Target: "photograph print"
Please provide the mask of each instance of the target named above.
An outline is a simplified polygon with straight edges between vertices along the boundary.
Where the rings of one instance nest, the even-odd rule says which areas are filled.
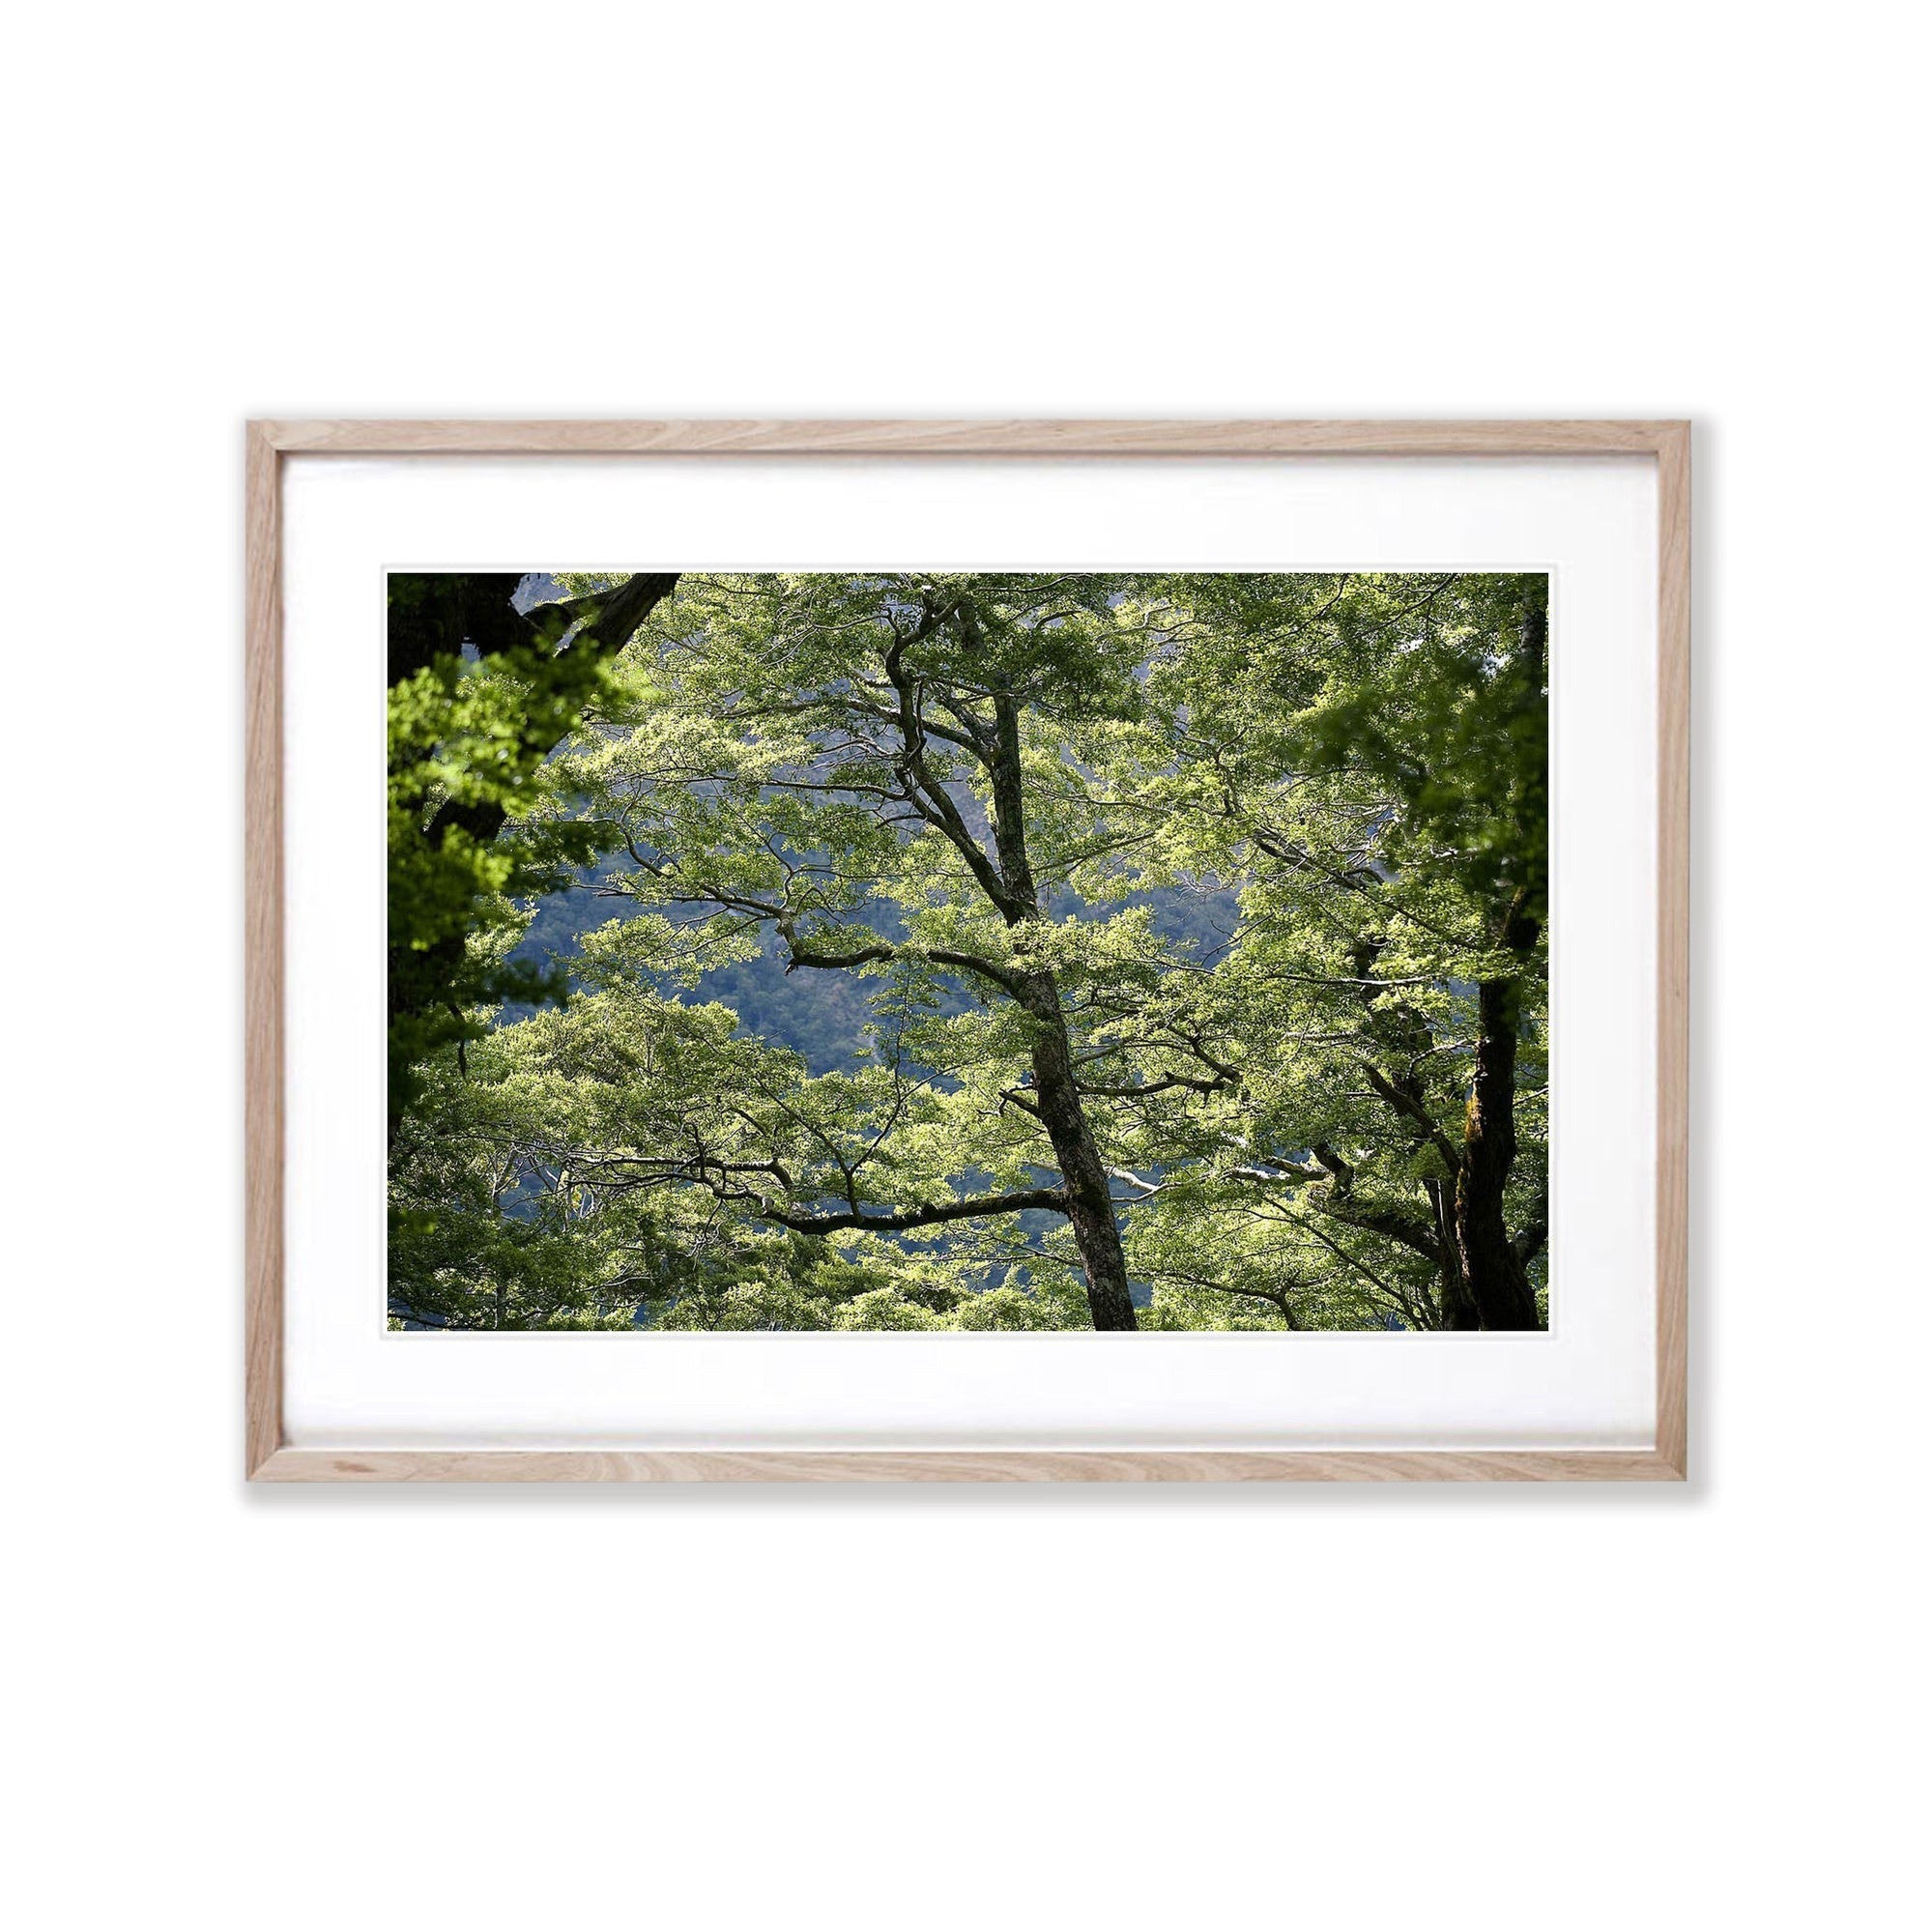
[[[400,1331],[1535,1331],[1548,1328],[1548,578],[1538,573],[818,572],[391,573],[388,581],[388,1314]]]

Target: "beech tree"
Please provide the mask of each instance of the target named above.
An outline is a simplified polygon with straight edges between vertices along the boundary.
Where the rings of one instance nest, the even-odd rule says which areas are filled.
[[[652,1322],[694,1327],[1538,1327],[1544,1319],[1544,580],[1531,577],[879,573],[831,576],[690,575],[613,628],[580,729],[494,832],[499,866],[554,861],[566,837],[605,857],[574,883],[618,912],[568,956],[568,1005],[490,1028],[487,999],[465,1010],[464,1065],[441,1043],[412,1062],[422,1114],[393,1151],[392,1287],[399,1318],[478,1327]],[[706,974],[765,952],[805,982],[837,973],[865,986],[872,1017],[845,1067],[821,1072],[702,997]],[[518,915],[500,892],[465,959],[501,959]],[[572,585],[603,612],[636,578]]]
[[[1161,861],[1168,878],[1205,872],[1244,880],[1242,932],[1216,974],[1171,979],[1162,998],[1120,1024],[1121,1040],[1165,1039],[1191,1060],[1192,1088],[1231,1096],[1215,1128],[1245,1159],[1219,1160],[1192,1135],[1200,1164],[1140,1198],[1175,1186],[1177,1213],[1288,1224],[1297,1238],[1267,1253],[1341,1260],[1407,1326],[1536,1328],[1543,1318],[1530,1272],[1547,1238],[1545,1047],[1547,589],[1543,577],[1442,575],[1435,577],[1177,577],[1158,587],[1169,642],[1150,673],[1151,707],[1167,727],[1106,806],[1168,827]],[[1170,1115],[1162,1130],[1188,1139],[1188,1123]],[[1296,1195],[1292,1212],[1254,1199]]]

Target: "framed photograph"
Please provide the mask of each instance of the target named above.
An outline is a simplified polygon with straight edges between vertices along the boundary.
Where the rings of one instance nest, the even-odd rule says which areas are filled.
[[[248,1148],[246,1471],[261,1481],[1682,1480],[1686,1456],[1689,425],[1585,422],[253,422],[247,427]]]

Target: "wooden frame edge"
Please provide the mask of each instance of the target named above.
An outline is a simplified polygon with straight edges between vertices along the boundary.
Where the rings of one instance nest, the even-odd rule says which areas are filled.
[[[499,421],[254,419],[247,422],[245,489],[245,1478],[257,1482],[921,1481],[1684,1481],[1687,1474],[1690,541],[1690,423],[1681,419],[1418,421],[816,420]],[[1495,456],[1655,455],[1658,465],[1657,1442],[1644,1451],[775,1451],[305,1450],[283,1443],[284,1152],[281,465],[283,454],[649,454],[985,456]]]
[[[253,1477],[280,1451],[282,1438],[285,1129],[282,757],[283,697],[280,460],[274,438],[263,423],[247,425],[245,481],[245,1470]]]
[[[1493,1451],[1045,1450],[876,1451],[856,1450],[345,1450],[282,1448],[254,1469],[257,1481],[290,1483],[799,1482],[824,1483],[887,1482],[1458,1482],[1678,1481],[1684,1472],[1653,1450]]]
[[[1678,421],[1667,425],[1658,454],[1658,669],[1657,1217],[1657,1447],[1681,1477],[1687,1474],[1690,772],[1691,637],[1691,425]]]
[[[274,451],[295,454],[605,454],[1051,457],[1356,455],[1531,457],[1556,455],[1661,454],[1685,424],[1664,419],[1475,420],[1372,420],[858,419],[693,419],[646,420],[336,420],[271,419],[249,424]]]

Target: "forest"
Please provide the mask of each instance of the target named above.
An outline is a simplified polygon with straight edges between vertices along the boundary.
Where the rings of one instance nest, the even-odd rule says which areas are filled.
[[[1547,578],[1517,573],[393,573],[389,580],[389,1318],[409,1330],[1524,1331],[1547,1327]]]

